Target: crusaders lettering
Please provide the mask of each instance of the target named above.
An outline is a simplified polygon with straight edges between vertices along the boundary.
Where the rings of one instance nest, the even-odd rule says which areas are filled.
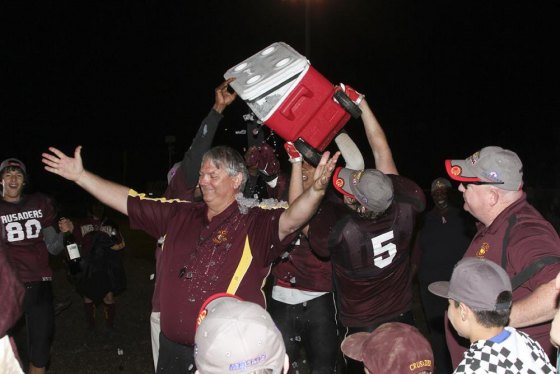
[[[16,221],[21,221],[30,219],[35,218],[42,218],[43,216],[42,210],[33,210],[29,211],[26,211],[22,212],[3,215],[0,217],[2,224],[5,224]]]

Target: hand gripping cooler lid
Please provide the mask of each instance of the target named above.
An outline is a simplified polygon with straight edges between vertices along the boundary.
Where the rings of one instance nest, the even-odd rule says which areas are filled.
[[[306,58],[284,42],[276,42],[226,71],[223,78],[228,79],[232,77],[237,78],[230,85],[244,101],[249,101],[254,100],[287,82],[308,68],[309,62]]]

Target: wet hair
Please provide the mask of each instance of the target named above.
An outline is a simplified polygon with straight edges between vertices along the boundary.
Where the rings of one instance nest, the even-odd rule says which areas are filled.
[[[511,310],[512,296],[512,292],[508,291],[503,291],[497,296],[496,304],[508,304],[509,302],[510,307],[501,310],[495,311],[485,311],[475,310],[471,308],[475,316],[477,322],[481,325],[487,328],[498,327],[503,327],[508,325]],[[457,307],[459,306],[459,302],[454,300],[455,306]]]
[[[243,191],[248,177],[248,171],[243,158],[239,152],[228,146],[216,146],[207,151],[203,156],[202,162],[210,161],[218,168],[224,168],[226,172],[229,176],[234,177],[241,173],[242,177],[241,183],[239,187],[239,191]]]

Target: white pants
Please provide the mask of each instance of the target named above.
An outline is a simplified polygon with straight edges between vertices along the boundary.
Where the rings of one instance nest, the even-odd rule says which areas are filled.
[[[160,312],[152,312],[150,317],[151,335],[152,350],[153,356],[154,368],[157,372],[157,364],[159,353],[159,346],[160,324]]]

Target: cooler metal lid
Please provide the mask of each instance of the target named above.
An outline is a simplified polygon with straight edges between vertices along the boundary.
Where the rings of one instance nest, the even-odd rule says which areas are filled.
[[[244,101],[254,100],[276,87],[281,85],[302,72],[310,65],[309,61],[287,44],[283,42],[276,42],[231,68],[226,71],[223,78],[228,79],[232,77],[237,78],[230,85]]]

